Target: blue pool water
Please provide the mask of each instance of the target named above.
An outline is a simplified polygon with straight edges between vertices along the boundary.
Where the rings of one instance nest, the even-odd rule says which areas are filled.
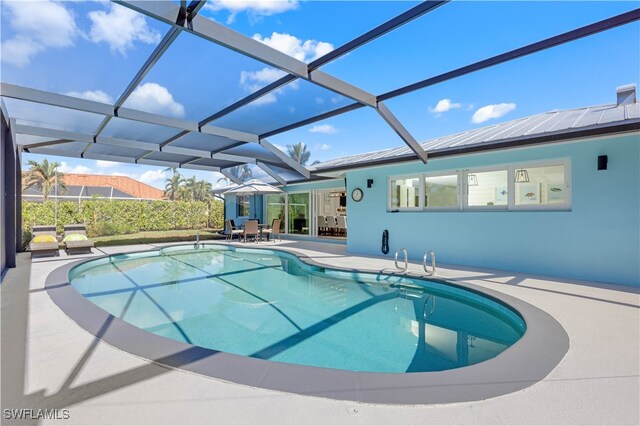
[[[135,326],[158,335],[199,346],[273,361],[356,371],[381,372],[418,372],[447,370],[477,363],[494,357],[514,343],[525,333],[525,323],[516,312],[504,304],[476,293],[440,282],[372,274],[344,272],[307,265],[291,254],[268,250],[238,249],[228,246],[211,246],[197,251],[185,245],[153,252],[113,256],[83,263],[70,271],[70,282],[77,291],[101,308]]]

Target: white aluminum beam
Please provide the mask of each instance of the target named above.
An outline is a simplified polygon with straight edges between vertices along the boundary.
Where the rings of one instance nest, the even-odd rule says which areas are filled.
[[[200,128],[200,132],[203,133],[223,137],[229,139],[245,142],[250,142],[257,143],[259,140],[259,136],[255,134],[224,128],[218,127],[211,125],[205,125]]]
[[[289,56],[266,45],[243,35],[211,20],[196,15],[192,22],[194,30],[183,29],[192,32],[201,37],[273,66],[301,77],[307,77],[307,65],[303,62]],[[180,7],[176,4],[169,2],[130,1],[114,0],[114,2],[143,14],[171,25],[177,26],[176,21]]]
[[[103,136],[98,136],[94,138],[93,135],[33,126],[21,125],[15,125],[16,133],[21,134],[54,138],[57,140],[28,144],[22,144],[23,149],[28,149],[30,150],[45,146],[49,146],[77,141],[91,144],[95,143],[118,147],[131,148],[149,151],[149,153],[160,152],[197,157],[194,161],[200,158],[209,159],[247,164],[256,164],[257,160],[253,157],[232,154],[218,153],[213,153],[210,151],[171,146],[165,146],[163,147],[156,143]],[[89,153],[85,150],[83,158],[90,158]],[[140,164],[146,158],[138,158],[137,160]]]
[[[29,150],[30,153],[59,156],[64,157],[81,158],[81,152],[77,151],[69,151],[55,148],[43,147],[37,147]]]
[[[229,139],[245,142],[258,142],[258,135],[209,125],[199,128],[198,123],[152,113],[126,108],[120,108],[116,111],[112,105],[54,93],[5,83],[0,83],[1,96],[10,98],[55,106],[70,109],[126,119],[134,121],[165,126],[187,131],[204,133]]]
[[[309,74],[307,64],[253,39],[209,19],[196,15],[192,22],[194,30],[185,29],[203,38],[282,70],[288,73],[312,82],[369,106],[375,107],[375,103],[370,103],[375,96],[353,86],[334,77],[329,76],[322,72],[318,73],[314,81]],[[132,9],[138,12],[172,25],[176,25],[175,21],[178,15],[179,6],[170,2],[162,3],[155,2],[115,0],[118,4]]]
[[[384,104],[383,102],[378,102],[378,108],[376,109],[381,116],[409,147],[426,165],[427,162],[427,153],[403,125]]]
[[[330,90],[337,92],[354,100],[365,105],[375,108],[377,101],[376,96],[346,82],[330,75],[320,70],[315,70],[310,73],[310,81]]]
[[[292,159],[292,158],[285,154],[265,139],[260,139],[259,144],[269,151],[275,155],[282,161],[291,168],[303,176],[308,179],[310,176],[310,171]]]
[[[269,167],[269,166],[262,162],[259,161],[255,164],[259,167],[269,175],[281,184],[286,186],[287,182],[282,176],[281,176]]]
[[[17,134],[23,134],[44,137],[49,137],[55,139],[66,139],[76,141],[92,143],[93,142],[93,136],[91,135],[47,128],[39,127],[38,126],[20,125],[16,124],[14,127]]]
[[[27,143],[18,144],[19,147],[24,150],[28,150],[41,147],[58,145],[70,142],[74,142],[73,140],[65,139],[56,139],[54,140],[41,142]]]
[[[152,124],[170,127],[178,129],[196,132],[198,131],[198,123],[166,116],[146,112],[127,108],[119,108],[114,116],[125,119]]]
[[[60,107],[103,115],[113,115],[114,111],[111,105],[66,95],[59,94],[30,88],[15,85],[7,83],[0,83],[0,94],[4,97],[50,105]]]
[[[185,163],[180,166],[180,168],[187,169],[199,170],[208,171],[220,172],[221,169],[219,167],[202,165],[197,164],[193,164],[189,162],[190,163]]]

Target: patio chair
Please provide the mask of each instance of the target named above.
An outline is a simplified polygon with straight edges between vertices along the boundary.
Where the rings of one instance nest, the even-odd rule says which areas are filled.
[[[258,242],[259,232],[259,225],[258,220],[247,220],[244,224],[243,236],[245,244],[247,241],[247,237],[250,236],[254,236],[256,242]]]
[[[327,224],[326,217],[322,215],[318,215],[317,217],[318,235],[322,235],[323,232],[327,232],[326,231]]]
[[[68,255],[86,253],[92,253],[91,249],[94,247],[94,242],[87,238],[85,225],[81,224],[74,224],[70,225],[65,225],[64,230],[64,237],[63,241],[65,245],[65,249]]]
[[[335,235],[335,234],[337,230],[337,226],[336,217],[334,216],[326,216],[327,227],[328,231],[331,235]]]
[[[281,223],[281,219],[273,219],[271,228],[267,228],[262,230],[263,234],[267,234],[267,238],[268,240],[270,235],[273,235],[274,243],[275,241],[275,237],[277,234],[280,241],[281,241],[280,227]]]
[[[232,241],[234,235],[238,235],[238,240],[240,239],[240,235],[242,235],[244,231],[240,229],[235,229],[234,223],[233,220],[229,220],[225,221],[226,231],[227,229],[226,236],[226,240],[228,241]]]
[[[337,226],[338,232],[341,236],[342,235],[346,236],[347,228],[346,216],[338,216],[337,219]]]
[[[59,243],[57,239],[56,230],[56,226],[33,226],[32,231],[32,239],[29,245],[32,257],[53,256],[59,256]]]

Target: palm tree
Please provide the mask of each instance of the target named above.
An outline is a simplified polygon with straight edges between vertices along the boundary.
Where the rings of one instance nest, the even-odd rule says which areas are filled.
[[[44,200],[45,202],[57,183],[58,193],[65,193],[67,189],[64,180],[64,174],[57,172],[57,168],[60,167],[60,163],[56,162],[49,163],[47,159],[44,159],[41,164],[34,160],[29,160],[28,164],[31,166],[27,174],[25,182],[24,190],[33,187],[42,192]]]
[[[169,200],[177,200],[181,198],[181,190],[182,186],[185,181],[183,177],[176,171],[171,178],[166,179],[165,189],[164,194]]]
[[[196,201],[209,201],[212,196],[210,192],[212,188],[212,184],[205,180],[201,180],[196,183]]]
[[[244,165],[235,166],[227,169],[230,175],[240,182],[244,182],[248,180],[252,177],[252,171],[248,164],[242,164]],[[217,182],[224,182],[230,184],[232,180],[227,177],[220,177]]]
[[[184,199],[189,201],[193,200],[197,200],[198,181],[195,175],[191,177],[184,180]]]
[[[288,154],[292,159],[298,163],[303,166],[308,162],[311,154],[307,147],[305,143],[301,142],[293,145],[287,145]]]

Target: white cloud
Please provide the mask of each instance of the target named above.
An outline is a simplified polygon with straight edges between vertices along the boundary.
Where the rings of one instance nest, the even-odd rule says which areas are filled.
[[[113,100],[109,95],[104,92],[100,90],[96,90],[94,91],[76,92],[74,91],[66,93],[66,95],[85,99],[89,100],[103,103],[112,104]]]
[[[459,103],[454,103],[449,99],[445,98],[440,100],[439,100],[434,108],[429,108],[430,111],[434,113],[441,113],[446,112],[452,109],[462,108],[460,107],[463,106]]]
[[[2,50],[1,61],[20,67],[29,64],[35,55],[49,48],[61,48],[71,46],[76,35],[77,30],[73,14],[60,3],[46,0],[37,2],[11,1],[1,1],[2,13],[6,15],[10,26],[16,33],[13,37],[1,43],[0,49]]]
[[[231,12],[227,20],[227,24],[233,23],[237,14],[241,12],[247,12],[252,20],[262,16],[269,16],[298,8],[298,0],[210,0],[205,4],[204,8],[216,12],[225,9]]]
[[[334,47],[331,43],[313,40],[307,40],[303,41],[289,34],[273,32],[270,37],[263,37],[259,34],[254,34],[252,38],[265,44],[277,50],[304,62],[310,62],[334,50]]]
[[[253,39],[263,43],[301,61],[309,62],[335,49],[331,43],[309,40],[303,41],[294,36],[288,34],[273,32],[271,37],[263,37],[259,34],[254,34]],[[270,67],[265,67],[257,71],[241,71],[240,76],[240,86],[248,93],[252,93],[286,75],[283,71]],[[294,81],[279,89],[274,90],[268,94],[261,97],[251,104],[255,106],[269,104],[273,103],[277,101],[277,96],[282,94],[285,90],[296,90],[299,86],[298,82]],[[320,97],[316,99],[317,104],[319,98],[322,103],[323,101]]]
[[[319,125],[316,125],[309,129],[310,132],[314,133],[333,134],[337,132],[337,130],[333,125],[329,124],[323,124]]]
[[[516,108],[516,103],[501,103],[499,104],[495,104],[484,106],[480,108],[473,114],[472,118],[472,122],[477,124],[482,123],[490,119],[498,118],[503,116]]]
[[[157,169],[155,170],[149,170],[144,172],[138,179],[140,181],[147,184],[152,185],[156,184],[165,180],[165,174],[163,169]]]
[[[131,108],[153,113],[166,114],[176,117],[182,118],[185,114],[184,106],[174,100],[173,95],[164,87],[155,83],[146,83],[137,87],[130,96],[125,105]]]
[[[240,76],[240,83],[243,89],[248,93],[252,93],[287,74],[279,70],[270,67],[266,67],[257,71],[241,71]],[[282,93],[283,88],[280,88],[259,98],[252,103],[254,105],[261,105],[273,103],[277,100],[276,95]]]
[[[110,161],[100,160],[96,160],[96,166],[100,168],[111,168],[116,167],[120,165],[120,163]]]
[[[61,161],[58,170],[62,173],[81,174],[85,174],[92,173],[92,170],[88,167],[82,165],[78,165],[73,167],[69,166],[67,162],[65,161]]]
[[[319,149],[322,151],[327,151],[331,149],[331,145],[327,144],[323,144],[319,146]]]
[[[110,10],[106,11],[95,11],[89,12],[88,16],[92,23],[88,36],[91,41],[95,43],[106,42],[109,46],[112,53],[118,52],[124,56],[128,50],[134,48],[134,42],[139,41],[148,44],[154,44],[159,42],[161,38],[160,33],[154,29],[148,26],[144,16],[130,9],[114,4],[110,4]]]

